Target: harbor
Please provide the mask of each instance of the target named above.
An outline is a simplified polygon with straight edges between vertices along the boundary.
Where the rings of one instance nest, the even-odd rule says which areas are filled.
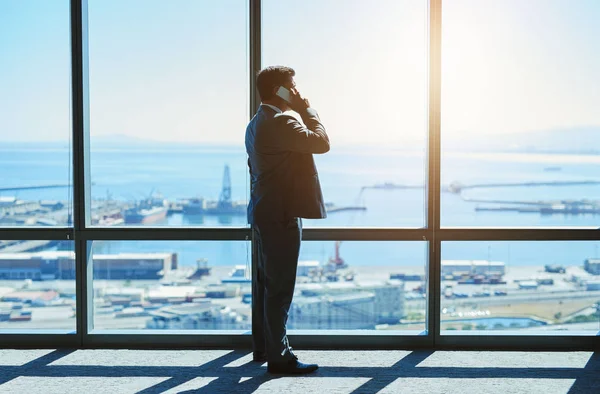
[[[221,329],[249,330],[251,321],[251,284],[248,266],[209,266],[205,258],[197,258],[197,266],[180,266],[177,253],[122,253],[109,255],[93,254],[90,262],[93,274],[95,329]],[[325,262],[311,261],[300,261],[298,267],[297,295],[289,319],[290,328],[330,329],[368,329],[376,325],[397,322],[403,317],[403,282],[384,277],[374,280],[356,280],[354,270],[350,270],[340,255],[338,242],[335,247],[335,254]],[[0,249],[0,327],[11,328],[35,327],[58,328],[59,322],[68,326],[73,320],[75,310],[74,287],[75,282],[74,253],[70,251],[48,250],[37,252],[5,253]]]
[[[93,278],[94,328],[99,330],[126,329],[180,330],[195,329],[249,330],[251,322],[251,283],[248,265],[229,265],[226,261],[215,264],[198,255],[194,263],[183,261],[177,251],[151,252],[92,253],[91,261]],[[499,330],[567,327],[571,324],[594,326],[600,325],[600,259],[589,258],[575,266],[547,265],[543,267],[535,266],[506,265],[504,261],[484,260],[442,260],[441,281],[442,330]],[[298,265],[296,290],[288,322],[290,329],[341,329],[424,330],[427,301],[427,280],[423,266],[351,266],[342,257],[343,242],[336,242],[330,257],[324,260],[301,260]],[[28,244],[39,251],[14,252],[16,244],[3,243],[0,248],[0,327],[63,329],[74,327],[75,301],[75,261],[73,252],[52,246],[53,250],[39,250],[40,245]]]
[[[131,225],[147,225],[164,223],[168,216],[180,214],[189,217],[194,221],[205,216],[217,217],[227,223],[227,218],[236,217],[245,218],[247,210],[247,200],[233,200],[230,170],[229,166],[225,164],[223,174],[221,191],[217,200],[201,197],[192,197],[168,199],[153,190],[144,198],[133,201],[115,200],[108,191],[105,198],[96,198],[91,201],[91,225],[102,226]],[[72,201],[44,200],[22,200],[14,196],[0,196],[0,226],[72,226]],[[328,201],[325,205],[327,213],[354,211],[364,211],[368,209],[363,205],[337,205]],[[51,184],[53,185],[34,185],[19,187],[6,187],[0,191],[34,190],[52,188],[66,188],[70,185]]]
[[[459,195],[464,202],[484,205],[475,205],[474,210],[478,212],[512,212],[529,214],[534,213],[541,215],[600,215],[600,200],[578,199],[563,199],[533,200],[487,199],[467,197],[462,193],[466,190],[487,189],[558,187],[587,186],[600,186],[600,181],[592,180],[577,181],[517,182],[495,183],[465,184],[458,182],[452,182],[448,185],[442,186],[441,192]],[[361,187],[361,191],[372,189],[377,190],[401,190],[424,189],[424,185],[399,184],[390,182]],[[544,171],[556,171],[553,166]]]
[[[248,241],[93,241],[92,256],[98,256],[93,284],[95,326],[99,329],[145,329],[247,327],[251,300],[247,267]],[[111,150],[94,152],[89,223],[94,226],[142,225],[193,226],[246,225],[247,169],[242,150],[224,150],[214,155],[190,149],[173,151]],[[462,261],[466,258],[506,263],[504,275],[494,276],[480,273],[442,278],[442,329],[501,329],[509,330],[511,325],[524,329],[568,329],[599,324],[594,307],[599,301],[594,285],[596,276],[574,282],[572,275],[584,270],[584,262],[595,254],[590,242],[551,243],[541,247],[533,244],[520,257],[498,250],[492,253],[472,242],[444,252],[443,261]],[[308,241],[302,244],[295,325],[317,329],[336,327],[423,331],[427,307],[426,242],[345,242],[337,249],[346,267],[332,272],[327,268],[331,258],[336,261],[335,242]],[[547,164],[528,163],[510,166],[500,161],[481,166],[479,161],[461,157],[453,162],[450,179],[465,179],[459,193],[450,193],[448,184],[442,186],[441,208],[443,225],[591,226],[599,224],[595,215],[551,215],[485,211],[476,208],[531,207],[552,202],[595,201],[598,186],[593,182],[573,184],[578,179],[594,180],[598,167],[564,163],[561,170],[546,170]],[[319,167],[329,217],[324,220],[305,220],[306,227],[423,227],[426,202],[419,164],[412,157],[382,156],[380,151],[367,155],[360,171],[348,171],[348,163],[356,163],[356,157],[332,152]],[[41,328],[74,329],[75,279],[69,256],[59,271],[42,271],[40,261],[27,270],[11,269],[16,276],[0,279],[0,286],[8,297],[0,309],[10,311],[9,320],[0,323],[1,328]],[[4,190],[0,195],[0,221],[18,226],[66,225],[71,222],[68,186],[49,189]],[[42,252],[72,253],[73,241],[61,244],[45,241],[6,241],[0,244],[3,253],[30,254]],[[46,184],[61,185],[59,171],[38,166],[32,173],[23,172],[18,183],[29,187],[46,178]],[[546,273],[543,265],[559,261],[566,272]],[[378,313],[388,306],[387,295],[400,309],[389,308],[390,319]],[[225,180],[224,162],[232,162],[229,186]],[[149,262],[147,268],[136,267],[135,259]],[[60,162],[62,154],[52,152],[55,162]],[[503,187],[486,187],[485,181]],[[117,263],[130,269],[119,270]]]
[[[247,176],[247,169],[237,168],[232,174],[228,165],[219,164],[211,163],[212,168],[222,168],[222,175],[212,174],[210,183],[188,184],[182,185],[173,180],[144,183],[145,192],[137,188],[135,197],[123,187],[111,186],[109,178],[98,181],[95,176],[92,180],[92,198],[90,202],[90,225],[97,226],[141,225],[168,225],[181,226],[212,225],[244,225],[248,192],[238,188],[237,194],[247,198],[234,198],[232,176],[236,179],[235,185],[243,185],[243,176]],[[561,195],[562,191],[577,188],[596,190],[600,183],[590,175],[585,179],[538,179],[529,181],[471,182],[453,181],[441,186],[441,190],[446,196],[442,200],[452,201],[449,196],[456,195],[463,201],[465,207],[461,211],[469,210],[479,215],[472,218],[481,218],[483,214],[495,215],[499,213],[521,215],[520,221],[528,222],[527,216],[553,217],[551,223],[561,222],[561,217],[592,217],[600,215],[600,200],[594,198],[598,193],[576,194],[568,198],[556,198],[552,195]],[[326,187],[331,181],[325,172],[324,195],[335,200],[326,202],[326,210],[332,217],[314,224],[335,226],[354,225],[363,222],[367,226],[375,226],[382,220],[391,220],[390,212],[395,212],[392,224],[414,226],[423,225],[417,203],[422,205],[424,185],[418,182],[399,182],[387,181],[365,185],[366,181],[344,184],[334,183],[336,187]],[[41,184],[24,181],[23,185],[5,186],[0,192],[0,226],[71,226],[73,221],[72,212],[73,201],[68,198],[31,199],[37,195],[57,196],[69,194],[69,184],[60,182]],[[565,167],[558,169],[554,166],[545,166],[535,170],[542,173],[541,177],[567,176]],[[402,202],[382,209],[382,204],[386,203],[388,192],[402,193]],[[528,199],[524,190],[549,190],[546,197]],[[167,195],[163,195],[157,190],[168,184]],[[193,189],[202,190],[202,195],[194,195]],[[493,189],[493,194],[480,192]],[[113,197],[113,190],[117,190],[118,197]]]

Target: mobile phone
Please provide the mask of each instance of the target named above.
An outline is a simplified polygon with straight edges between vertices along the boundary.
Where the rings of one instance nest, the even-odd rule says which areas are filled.
[[[291,103],[291,94],[289,90],[282,86],[280,86],[276,93],[276,95],[280,97],[284,100],[289,103]]]

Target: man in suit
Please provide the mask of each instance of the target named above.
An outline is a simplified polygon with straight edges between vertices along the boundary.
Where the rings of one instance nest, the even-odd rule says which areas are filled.
[[[329,152],[329,139],[316,111],[310,107],[308,100],[302,98],[296,89],[294,79],[295,71],[289,67],[276,66],[263,69],[257,75],[257,87],[262,103],[256,114],[247,126],[245,140],[251,179],[251,196],[248,208],[248,221],[253,226],[256,260],[252,271],[252,314],[254,361],[268,361],[268,371],[272,373],[301,374],[313,372],[319,367],[315,364],[305,364],[298,361],[289,344],[286,333],[286,323],[294,291],[302,231],[301,218],[326,218],[326,213],[319,180],[312,154]],[[289,102],[275,94],[282,85],[290,92]],[[304,124],[285,112],[291,109],[298,113]]]

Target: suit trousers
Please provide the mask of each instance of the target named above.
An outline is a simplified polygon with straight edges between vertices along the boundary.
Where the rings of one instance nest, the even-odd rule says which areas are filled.
[[[293,218],[285,221],[262,221],[254,223],[254,237],[255,257],[252,267],[252,323],[253,345],[255,352],[266,352],[268,362],[280,362],[291,358],[289,351],[289,344],[286,333],[286,325],[294,291],[302,232],[302,222],[300,218]]]

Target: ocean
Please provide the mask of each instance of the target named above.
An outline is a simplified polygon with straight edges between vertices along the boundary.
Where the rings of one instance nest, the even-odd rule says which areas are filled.
[[[244,147],[211,147],[199,148],[191,147],[153,147],[93,149],[90,156],[93,199],[139,200],[153,193],[159,193],[169,200],[198,196],[218,200],[222,185],[224,165],[230,165],[233,200],[247,200],[249,184]],[[426,178],[426,157],[423,152],[398,149],[378,149],[345,147],[316,157],[325,199],[339,206],[364,205],[368,210],[331,213],[326,220],[304,220],[304,228],[320,226],[343,227],[423,227],[426,222],[427,197],[424,189],[387,190],[362,188],[386,182],[409,185],[424,185]],[[447,185],[456,181],[467,184],[600,180],[600,155],[448,152],[442,156],[442,184]],[[454,242],[443,244],[442,259],[487,259],[505,261],[509,265],[542,266],[546,264],[581,265],[586,258],[597,257],[598,242]],[[585,226],[600,227],[600,215],[541,215],[537,213],[495,212],[476,211],[475,207],[489,204],[464,201],[458,194],[442,193],[441,208],[442,227],[576,227]],[[26,147],[0,147],[0,187],[70,182],[69,153],[66,149],[30,145]],[[127,242],[95,242],[94,252],[174,251],[178,253],[181,265],[192,265],[200,258],[207,258],[210,265],[227,265],[246,264],[250,248],[246,242],[131,241]],[[427,260],[426,242],[379,242],[355,241],[342,243],[340,253],[350,266],[367,266],[406,267],[425,267]],[[509,187],[468,189],[463,192],[464,197],[481,200],[516,200],[525,201],[583,199],[600,200],[600,185],[583,185],[579,186]],[[245,217],[190,217],[173,214],[161,225],[184,226],[246,226]],[[22,199],[69,199],[69,188],[0,192],[0,196],[16,196]],[[326,261],[334,252],[334,242],[304,242],[300,259]]]

